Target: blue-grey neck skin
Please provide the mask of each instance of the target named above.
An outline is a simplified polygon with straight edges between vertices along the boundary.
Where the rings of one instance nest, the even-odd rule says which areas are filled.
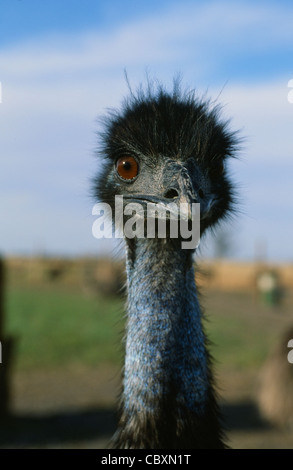
[[[176,402],[200,416],[204,413],[209,383],[204,336],[201,323],[201,313],[196,291],[192,261],[192,254],[190,250],[182,250],[169,240],[161,240],[135,239],[135,250],[128,249],[127,258],[128,298],[128,315],[123,393],[124,410],[132,413],[143,412],[154,414],[162,401],[171,391],[176,393]]]

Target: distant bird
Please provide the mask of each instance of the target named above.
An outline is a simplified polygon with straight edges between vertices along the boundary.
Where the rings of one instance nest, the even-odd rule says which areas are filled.
[[[258,402],[259,410],[262,417],[271,424],[276,425],[285,430],[289,431],[293,429],[293,341],[293,325],[288,325],[278,340],[275,346],[268,356],[260,371],[259,377]]]
[[[215,394],[208,343],[204,332],[193,265],[193,254],[195,250],[182,248],[183,237],[171,238],[168,229],[165,238],[160,238],[157,230],[155,238],[125,237],[128,302],[127,307],[126,346],[118,428],[111,443],[116,448],[144,448],[148,449],[167,448],[226,448],[221,416]],[[237,134],[229,130],[228,123],[221,119],[219,106],[212,106],[208,100],[197,98],[194,92],[182,91],[179,82],[175,79],[173,89],[169,94],[161,84],[151,84],[126,98],[120,111],[113,111],[105,118],[100,153],[104,158],[101,171],[95,180],[95,194],[98,200],[110,204],[115,221],[115,195],[123,195],[124,208],[130,202],[140,203],[146,209],[148,202],[164,207],[171,202],[179,207],[180,203],[200,203],[200,219],[201,235],[209,227],[213,226],[233,210],[234,192],[225,167],[226,160],[235,155],[238,147]],[[192,220],[189,210],[188,220]]]

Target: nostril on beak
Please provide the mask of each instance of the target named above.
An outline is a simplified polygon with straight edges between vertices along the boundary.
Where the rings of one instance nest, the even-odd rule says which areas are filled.
[[[173,188],[171,188],[167,190],[164,196],[166,198],[171,199],[175,199],[179,197],[179,194],[177,190]]]

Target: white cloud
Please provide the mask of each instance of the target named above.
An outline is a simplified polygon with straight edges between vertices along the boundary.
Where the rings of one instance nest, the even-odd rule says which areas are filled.
[[[228,115],[232,116],[235,127],[241,129],[242,134],[246,140],[244,144],[244,154],[248,155],[255,161],[262,162],[266,164],[270,162],[293,162],[293,145],[292,136],[293,114],[293,105],[288,102],[288,94],[287,79],[280,81],[268,82],[238,86],[228,84],[221,95],[219,100],[226,104],[224,109],[228,111]]]

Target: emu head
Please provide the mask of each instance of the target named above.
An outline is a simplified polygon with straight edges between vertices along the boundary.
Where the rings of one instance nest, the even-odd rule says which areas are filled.
[[[226,166],[226,160],[234,155],[237,145],[235,133],[229,131],[227,122],[221,120],[219,106],[211,107],[210,102],[196,98],[194,92],[181,92],[176,83],[173,92],[169,94],[160,86],[155,90],[140,91],[137,95],[132,94],[125,100],[121,111],[112,111],[104,122],[105,127],[102,139],[101,155],[105,157],[101,173],[95,182],[95,194],[100,201],[109,203],[115,212],[114,201],[115,195],[122,195],[125,202],[133,201],[143,203],[151,202],[164,205],[173,202],[177,204],[182,202],[193,203],[200,203],[200,217],[201,233],[227,215],[233,208],[234,197]]]

